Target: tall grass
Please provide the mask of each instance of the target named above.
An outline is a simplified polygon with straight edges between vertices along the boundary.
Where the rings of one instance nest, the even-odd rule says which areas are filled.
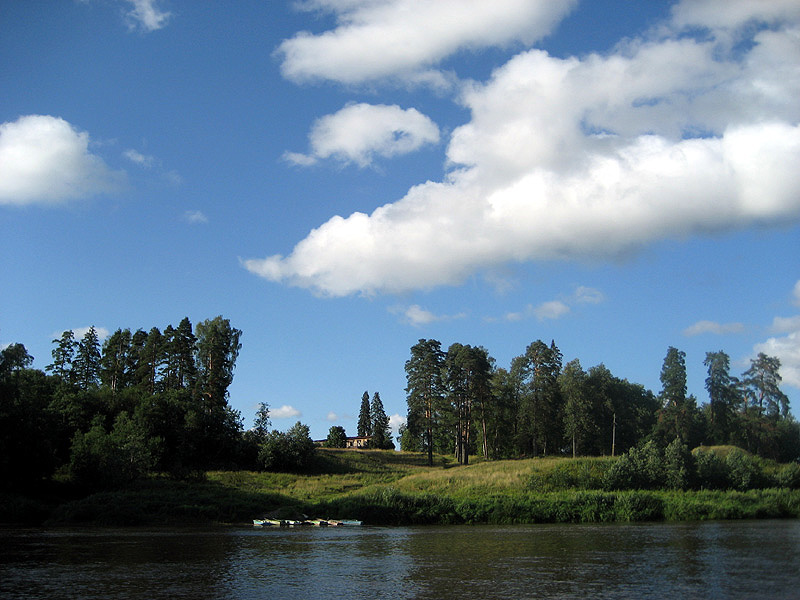
[[[425,455],[384,451],[324,450],[311,473],[209,472],[204,480],[190,482],[153,478],[116,492],[105,492],[64,502],[48,512],[52,523],[85,523],[127,525],[193,523],[249,523],[252,518],[281,510],[328,518],[357,518],[369,524],[498,523],[614,522],[782,517],[800,517],[800,490],[788,487],[742,491],[729,489],[684,491],[603,489],[606,475],[618,459],[606,458],[553,458],[483,462],[459,467],[448,457],[437,457],[435,466],[427,467]],[[774,468],[775,479],[793,482],[800,478],[800,468],[789,465]],[[35,514],[39,508],[9,499],[7,503],[18,514]]]

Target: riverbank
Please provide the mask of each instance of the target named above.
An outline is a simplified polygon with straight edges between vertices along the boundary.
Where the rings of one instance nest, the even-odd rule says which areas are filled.
[[[44,494],[0,494],[2,522],[57,525],[89,524],[130,526],[229,523],[250,523],[253,518],[281,508],[326,518],[357,519],[372,525],[486,523],[495,524],[585,522],[681,521],[711,519],[800,518],[800,490],[784,487],[744,490],[604,490],[597,487],[614,458],[576,459],[559,458],[485,462],[460,467],[447,457],[437,457],[435,467],[426,466],[424,455],[378,451],[321,451],[313,473],[305,474],[238,472],[208,472],[203,479],[189,482],[152,477],[122,490],[105,491],[82,495],[66,487],[50,486]]]

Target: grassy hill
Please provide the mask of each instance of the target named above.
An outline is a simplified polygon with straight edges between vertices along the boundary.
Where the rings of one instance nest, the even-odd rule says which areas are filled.
[[[743,491],[727,490],[668,491],[656,490],[609,491],[602,489],[603,476],[616,460],[611,458],[542,458],[485,462],[479,461],[467,466],[458,465],[449,457],[437,456],[433,467],[427,466],[425,455],[413,453],[320,449],[313,472],[305,474],[209,471],[203,480],[189,482],[153,477],[124,490],[101,492],[66,501],[57,494],[35,500],[0,495],[0,507],[4,522],[23,521],[54,524],[157,525],[212,523],[251,523],[251,519],[280,509],[319,517],[360,519],[370,524],[497,523],[575,522],[800,517],[800,489],[774,488]]]

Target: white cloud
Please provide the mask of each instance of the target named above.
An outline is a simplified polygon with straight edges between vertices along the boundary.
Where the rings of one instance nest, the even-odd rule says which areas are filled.
[[[361,103],[348,105],[336,113],[322,117],[315,122],[309,135],[311,150],[309,154],[287,153],[283,156],[291,162],[303,166],[311,165],[322,159],[333,158],[346,163],[354,163],[361,167],[369,166],[377,155],[387,158],[412,152],[427,144],[439,143],[439,129],[433,121],[415,109],[403,109],[396,105],[373,105]]]
[[[447,151],[450,169],[442,181],[418,184],[399,200],[366,213],[334,217],[310,232],[289,254],[242,261],[247,269],[270,280],[310,289],[322,295],[396,293],[460,283],[478,271],[489,271],[507,262],[611,257],[657,240],[796,221],[800,216],[800,83],[800,18],[790,22],[775,21],[769,30],[749,29],[752,45],[740,44],[732,54],[711,35],[695,39],[679,29],[681,22],[669,23],[656,37],[629,41],[610,54],[558,60],[539,50],[522,52],[496,71],[488,82],[466,85],[460,100],[471,112],[471,121],[453,131]],[[764,12],[768,4],[737,1],[737,23]],[[326,5],[361,7],[361,2],[329,1]]]
[[[710,334],[721,335],[739,333],[744,330],[744,325],[738,322],[728,323],[721,323],[705,320],[701,320],[683,330],[683,335],[689,337],[708,333]]]
[[[775,317],[772,324],[770,331],[774,333],[786,333],[796,331],[800,331],[800,314],[792,317]]]
[[[754,346],[753,351],[755,355],[761,352],[767,355],[777,357],[781,362],[780,373],[785,384],[800,388],[800,314],[790,317],[775,317],[770,330],[777,334],[787,334],[779,337],[770,337],[765,341]],[[793,295],[796,304],[800,288],[800,281],[793,287]]]
[[[335,422],[340,420],[340,416],[331,410],[326,416],[326,420],[330,422]]]
[[[87,327],[72,328],[71,330],[75,339],[80,340],[86,335],[91,328],[91,326],[85,326]],[[108,329],[103,327],[95,327],[95,331],[100,341],[101,341],[108,337],[110,333]],[[57,339],[61,338],[63,332],[55,332],[51,335],[53,339]]]
[[[459,50],[508,45],[517,42],[530,44],[550,33],[557,23],[576,4],[578,0],[553,0],[538,2],[527,0],[441,0],[434,2],[427,0],[309,0],[301,5],[307,9],[331,12],[337,17],[337,28],[316,35],[309,32],[301,32],[281,44],[276,53],[283,59],[281,68],[284,76],[295,81],[326,79],[351,84],[386,77],[400,77],[417,83],[421,82],[438,86],[447,85],[446,77],[429,68]]]
[[[593,288],[582,286],[576,288],[574,295],[574,302],[582,304],[598,304],[604,302],[605,296],[601,291]]]
[[[782,337],[772,337],[754,347],[754,353],[758,353],[762,352],[767,355],[779,358],[781,362],[781,366],[780,373],[784,383],[796,388],[800,388],[800,328]]]
[[[270,417],[273,419],[285,419],[299,417],[302,413],[297,409],[289,405],[282,405],[281,407],[274,409],[270,409]]]
[[[151,168],[155,163],[155,158],[151,156],[144,155],[133,149],[129,149],[123,152],[123,156],[132,162],[136,164],[145,168]]]
[[[184,213],[183,217],[185,221],[191,224],[203,224],[208,223],[208,219],[206,215],[202,212],[198,210],[188,210]]]
[[[405,321],[414,327],[425,325],[439,321],[446,321],[463,318],[467,315],[464,313],[460,313],[453,315],[437,315],[430,311],[425,309],[418,305],[414,304],[404,308],[396,306],[389,309],[393,314],[402,314]]]
[[[16,121],[0,124],[0,204],[15,204],[56,203],[71,199],[82,198],[117,190],[124,181],[124,172],[110,170],[102,159],[89,151],[89,134],[75,130],[68,122],[60,118],[43,115],[20,116]]]
[[[165,12],[159,9],[157,5],[157,0],[125,0],[133,7],[126,15],[130,29],[140,29],[146,32],[151,32],[165,27],[171,16],[171,12]]]
[[[398,412],[389,417],[389,425],[395,436],[398,435],[398,431],[400,426],[406,424],[406,417],[401,416]]]
[[[570,308],[564,302],[557,300],[542,303],[533,309],[533,313],[538,320],[553,320],[561,317],[570,312]]]

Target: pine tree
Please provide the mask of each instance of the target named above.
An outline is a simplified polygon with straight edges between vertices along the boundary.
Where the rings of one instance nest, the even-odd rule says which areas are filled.
[[[433,465],[434,433],[439,433],[440,421],[443,410],[444,385],[442,379],[444,357],[440,341],[420,339],[411,349],[411,358],[406,362],[408,415],[407,422],[407,431],[409,435],[420,440],[420,446],[428,453],[428,464]]]
[[[370,413],[372,421],[371,429],[372,433],[371,447],[382,449],[393,449],[394,445],[392,439],[388,418],[378,392],[375,392],[370,406]]]
[[[95,327],[91,326],[84,336],[78,343],[75,356],[73,363],[73,369],[76,383],[85,390],[97,387],[99,379],[100,369],[100,361],[101,357],[99,339]]]
[[[372,418],[370,410],[370,403],[368,391],[365,391],[362,396],[358,420],[357,431],[357,435],[360,437],[367,437],[373,435],[372,426]]]

